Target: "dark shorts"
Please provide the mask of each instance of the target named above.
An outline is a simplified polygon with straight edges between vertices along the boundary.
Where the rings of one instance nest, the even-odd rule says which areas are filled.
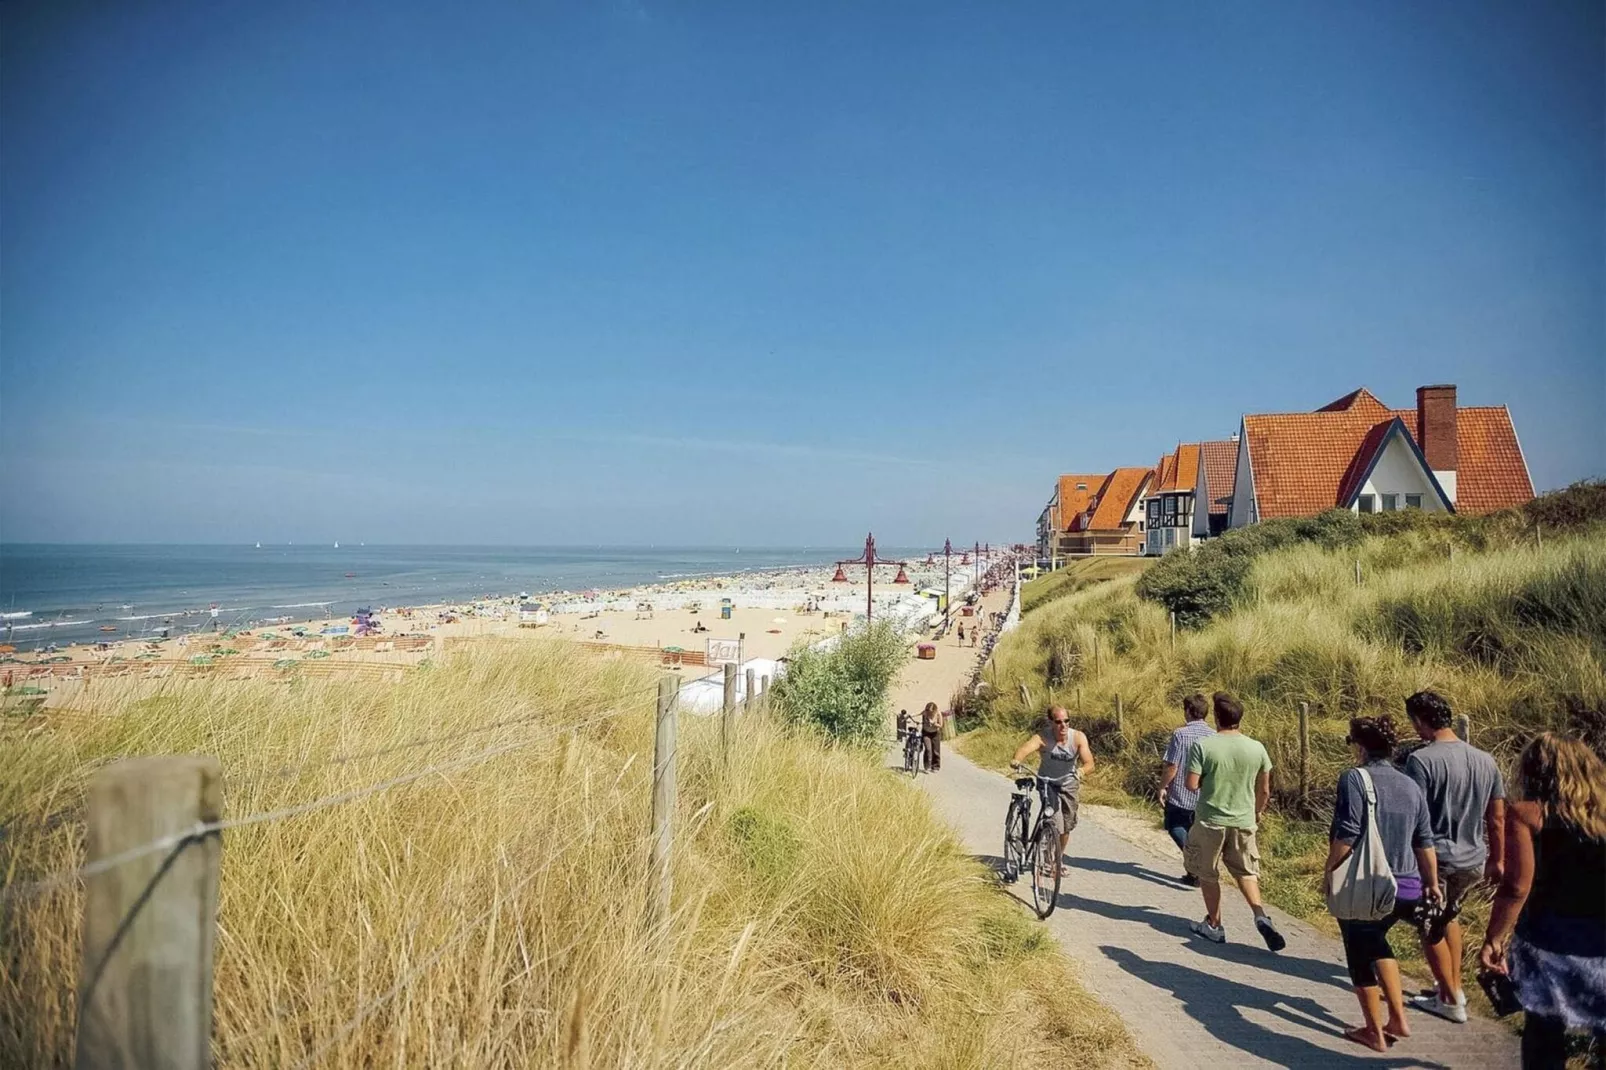
[[[1180,828],[1185,832],[1191,828],[1195,818],[1196,810],[1180,807],[1167,802],[1164,806],[1164,826],[1168,831],[1174,828]]]
[[[1458,914],[1467,894],[1482,883],[1484,879],[1483,869],[1479,868],[1444,870],[1439,873],[1441,886],[1444,893],[1445,913],[1447,918],[1452,918]]]
[[[1354,921],[1342,919],[1338,921],[1348,968],[1353,985],[1358,988],[1373,987],[1378,984],[1374,965],[1379,961],[1395,959],[1394,954],[1388,940],[1388,932],[1397,921],[1410,921],[1414,915],[1419,900],[1398,900],[1392,913],[1386,917],[1375,921]]]

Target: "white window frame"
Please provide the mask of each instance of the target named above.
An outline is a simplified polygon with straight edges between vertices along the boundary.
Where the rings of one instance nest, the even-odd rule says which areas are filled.
[[[1372,514],[1376,512],[1376,496],[1372,494],[1360,494],[1357,499],[1357,509],[1360,514]]]
[[[1423,509],[1424,496],[1420,494],[1408,494],[1404,495],[1406,509]]]
[[[1384,493],[1380,495],[1381,502],[1380,511],[1385,512],[1399,511],[1399,502],[1400,496],[1396,493]]]

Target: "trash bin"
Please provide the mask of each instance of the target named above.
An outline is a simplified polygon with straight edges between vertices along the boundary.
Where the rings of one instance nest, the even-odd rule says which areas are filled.
[[[732,613],[732,606],[728,604],[725,604],[720,607],[720,613],[721,619],[726,620],[731,619]]]

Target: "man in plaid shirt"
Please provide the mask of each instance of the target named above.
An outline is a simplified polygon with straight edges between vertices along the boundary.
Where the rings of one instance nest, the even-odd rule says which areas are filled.
[[[1198,692],[1183,700],[1185,723],[1173,732],[1164,755],[1165,766],[1157,794],[1159,801],[1164,808],[1164,826],[1180,849],[1185,848],[1188,832],[1193,823],[1199,796],[1197,792],[1188,790],[1183,773],[1189,751],[1199,739],[1215,733],[1206,720],[1209,709],[1208,699]],[[1180,880],[1190,886],[1198,886],[1198,879],[1186,873]]]

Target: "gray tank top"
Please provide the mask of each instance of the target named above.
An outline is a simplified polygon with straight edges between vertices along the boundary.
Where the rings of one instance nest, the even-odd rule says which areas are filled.
[[[1052,726],[1045,725],[1039,732],[1043,745],[1039,752],[1040,761],[1037,775],[1064,784],[1078,782],[1080,778],[1080,765],[1075,741],[1076,733],[1074,729],[1068,730],[1066,743],[1061,744],[1056,742]]]

